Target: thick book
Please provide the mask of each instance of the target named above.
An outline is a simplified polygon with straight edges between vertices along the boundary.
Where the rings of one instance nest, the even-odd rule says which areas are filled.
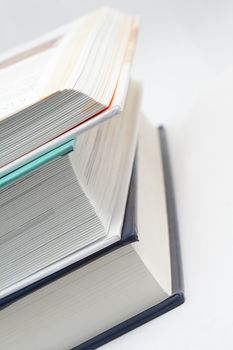
[[[81,265],[102,252],[120,246],[137,238],[135,228],[128,229],[123,225],[127,199],[137,141],[139,118],[140,85],[132,80],[127,96],[124,110],[119,117],[110,119],[79,135],[72,143],[68,142],[19,168],[0,179],[0,210],[0,307],[4,307],[10,303],[57,278],[77,266]],[[130,208],[132,202],[128,201]]]
[[[51,274],[12,293],[7,295],[0,300],[0,310],[8,306],[12,303],[42,287],[48,284],[77,269],[82,267],[98,258],[130,243],[138,241],[138,233],[136,221],[137,216],[136,209],[136,200],[137,196],[136,192],[137,188],[136,185],[137,157],[136,153],[133,166],[132,173],[130,181],[125,210],[122,230],[120,240],[117,241],[93,253],[91,253],[83,258]]]
[[[11,349],[31,349],[35,347],[42,349],[95,349],[119,336],[168,311],[183,303],[184,295],[178,229],[172,180],[168,151],[164,129],[152,127],[148,121],[142,120],[139,139],[136,168],[130,184],[136,188],[137,198],[135,204],[137,214],[136,223],[139,241],[125,246],[108,253],[85,265],[68,273],[62,277],[17,301],[0,312],[0,331],[2,348]]]
[[[157,298],[157,303],[138,313],[120,323],[113,326],[78,345],[72,347],[73,350],[94,350],[109,342],[150,321],[175,308],[184,303],[184,287],[182,261],[179,235],[178,222],[176,210],[175,196],[172,178],[172,173],[169,155],[168,144],[164,127],[160,126],[158,129],[161,157],[162,164],[163,178],[165,189],[165,196],[167,213],[168,243],[170,263],[170,276],[171,288],[165,299],[163,295],[160,302]],[[150,249],[155,250],[152,254],[156,254],[156,248],[154,244]],[[146,206],[145,212],[148,210],[147,204],[141,202],[141,206]],[[145,194],[145,189],[141,189],[143,197]],[[141,291],[142,295],[145,287],[147,286],[143,285]],[[151,219],[151,214],[148,215],[147,220]],[[139,230],[139,235],[144,233]],[[155,240],[149,243],[156,243]],[[155,230],[154,225],[151,230]],[[146,223],[152,224],[150,221]],[[143,201],[143,198],[138,199]]]

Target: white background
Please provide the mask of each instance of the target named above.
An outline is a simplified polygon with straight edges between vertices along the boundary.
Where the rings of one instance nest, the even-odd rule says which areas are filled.
[[[110,5],[127,12],[141,14],[141,30],[133,70],[133,76],[142,81],[144,89],[142,111],[157,124],[163,123],[167,129],[173,167],[183,258],[186,298],[186,303],[173,311],[104,346],[103,350],[134,349],[162,350],[169,349],[185,350],[210,349],[223,350],[233,349],[233,161],[233,1],[200,0],[126,1],[50,0],[46,1],[24,0],[0,0],[0,52],[46,32],[79,16],[101,5]]]

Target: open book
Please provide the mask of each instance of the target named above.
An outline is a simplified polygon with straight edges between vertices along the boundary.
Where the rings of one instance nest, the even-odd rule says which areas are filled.
[[[129,76],[129,70],[136,38],[137,28],[137,21],[135,17],[128,16],[111,9],[103,8],[94,12],[31,43],[0,56],[0,177],[28,160],[54,147],[72,135],[81,132],[96,123],[121,111],[124,104]],[[77,128],[80,124],[82,128]]]

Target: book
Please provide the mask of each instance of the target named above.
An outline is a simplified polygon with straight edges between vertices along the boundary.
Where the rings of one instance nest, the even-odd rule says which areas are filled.
[[[137,138],[140,86],[128,90],[130,66],[136,38],[137,26],[137,19],[109,8],[102,8],[9,53],[3,55],[0,59],[0,135],[1,139],[0,152],[0,253],[1,259],[0,276],[0,303],[2,307],[61,273],[65,269],[105,248],[115,245],[122,241],[122,227]],[[121,117],[113,120],[110,117],[121,113]],[[126,95],[129,103],[125,106]]]
[[[66,348],[93,349],[155,317],[181,304],[184,300],[178,232],[171,173],[164,129],[154,127],[140,113],[141,84],[130,78],[130,69],[138,25],[137,17],[125,15],[113,9],[102,8],[0,58],[0,138],[0,310],[0,347],[5,349],[28,349],[37,348],[62,349]]]
[[[2,310],[0,314],[1,346],[7,349],[31,349],[35,347],[42,349],[94,349],[119,336],[164,313],[183,303],[184,299],[182,273],[180,255],[177,223],[174,202],[174,195],[171,178],[171,172],[164,129],[152,127],[148,121],[142,120],[138,149],[138,156],[130,184],[136,189],[137,217],[136,221],[138,229],[139,241],[125,246],[108,253],[89,263],[68,273],[59,279],[43,287]],[[148,201],[145,206],[145,197]]]
[[[130,68],[137,34],[137,17],[129,16],[109,8],[101,8],[85,16],[80,19],[17,49],[1,55],[0,60],[0,155],[0,177],[19,167],[29,160],[50,150],[79,134],[96,124],[122,111],[128,85]]]
[[[7,304],[48,280],[55,274],[61,274],[61,271],[93,254],[122,240],[122,229],[129,186],[136,148],[139,119],[140,84],[132,81],[129,88],[126,105],[120,117],[108,120],[79,135],[73,151],[53,159],[0,189],[0,255],[1,259],[0,272],[0,306]]]

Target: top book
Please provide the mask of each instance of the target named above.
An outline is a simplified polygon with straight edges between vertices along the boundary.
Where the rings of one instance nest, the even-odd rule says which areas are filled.
[[[123,107],[128,85],[130,65],[135,44],[137,29],[137,18],[125,15],[109,8],[102,8],[91,13],[70,24],[63,27],[18,49],[2,55],[0,61],[0,175],[3,175],[4,171],[11,163],[64,134],[86,122],[89,127],[121,111]]]

